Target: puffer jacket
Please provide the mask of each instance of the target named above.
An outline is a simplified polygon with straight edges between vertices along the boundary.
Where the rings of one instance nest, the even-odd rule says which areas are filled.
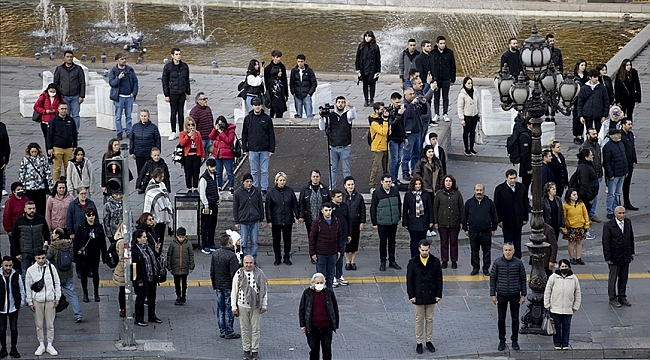
[[[161,137],[157,125],[148,120],[144,125],[140,120],[139,122],[134,123],[129,138],[130,143],[129,148],[129,154],[139,157],[149,157],[151,153],[152,148],[155,147],[162,151],[161,144]]]
[[[35,254],[37,250],[43,249],[44,241],[50,241],[50,235],[48,227],[44,217],[40,215],[36,214],[34,218],[30,220],[26,216],[22,216],[17,219],[13,226],[11,240],[12,241],[11,248],[12,256],[20,255],[20,253],[24,253]]]
[[[372,141],[371,147],[371,151],[388,151],[388,136],[390,133],[390,129],[388,121],[383,121],[376,116],[376,114],[374,114],[369,117],[370,127],[370,133]]]
[[[527,294],[526,271],[523,262],[519,259],[513,256],[512,260],[506,260],[504,256],[501,256],[493,262],[490,272],[490,296],[526,296]]]
[[[50,190],[53,186],[52,169],[46,157],[42,156],[38,156],[34,157],[30,156],[26,156],[21,161],[18,179],[23,185],[25,190],[41,190],[45,189]]]
[[[56,96],[52,98],[49,96],[47,90],[39,95],[39,97],[35,103],[33,109],[42,115],[41,119],[41,123],[49,123],[53,118],[57,116],[59,104],[65,102],[63,96]],[[54,113],[46,113],[47,110],[54,110]]]
[[[406,280],[407,284],[407,293],[409,299],[416,298],[415,305],[426,305],[438,303],[436,298],[442,298],[443,284],[443,275],[440,260],[430,253],[425,267],[422,262],[419,255],[411,259],[408,264]]]
[[[219,289],[232,289],[232,282],[234,275],[239,268],[239,262],[234,248],[221,247],[214,252],[213,252],[211,260],[210,273],[211,283],[214,290]]]
[[[202,135],[202,140],[208,140],[210,133],[214,128],[214,119],[211,108],[208,106],[204,106],[197,104],[191,109],[190,113],[190,117],[195,120],[196,124],[196,128]]]
[[[313,70],[305,63],[305,68],[303,71],[302,81],[300,75],[300,70],[297,65],[291,70],[289,81],[289,86],[291,94],[295,97],[300,99],[304,99],[308,95],[312,96],[315,92],[317,87],[317,82],[315,74]]]
[[[181,243],[177,238],[170,245],[168,249],[166,261],[167,270],[168,270],[174,275],[188,275],[195,267],[194,255],[192,249],[192,245],[187,239]]]
[[[355,190],[350,194],[346,191],[344,191],[343,202],[347,204],[350,211],[350,222],[352,226],[355,226],[366,222],[366,213],[367,213],[365,201],[362,195]]]
[[[87,159],[84,158],[84,163],[83,168],[80,174],[75,165],[75,160],[73,159],[69,161],[67,165],[66,178],[67,186],[70,194],[79,187],[85,187],[88,191],[88,196],[92,196],[94,189],[94,183],[95,183],[93,167],[91,162]]]
[[[462,215],[464,211],[464,201],[462,195],[458,189],[448,191],[445,189],[441,189],[436,192],[433,204],[434,224],[436,224],[440,227],[451,228],[457,228],[461,227]]]
[[[163,182],[165,184],[167,191],[171,193],[170,177],[169,170],[168,166],[162,157],[160,157],[158,162],[157,162],[150,158],[145,164],[138,175],[138,178],[136,184],[136,189],[140,189],[141,194],[145,191],[147,186],[151,179],[151,173],[157,168],[162,169],[164,173],[164,177]]]
[[[271,223],[275,225],[286,225],[293,224],[298,214],[298,206],[294,191],[291,187],[286,186],[282,188],[275,186],[269,190],[265,201],[266,219],[267,223]]]
[[[342,238],[342,228],[339,219],[333,215],[331,218],[331,224],[327,223],[321,214],[319,217],[312,222],[311,231],[309,235],[309,252],[310,256],[317,255],[321,255],[328,256],[343,252],[341,240]]]
[[[544,307],[550,310],[550,312],[555,314],[570,315],[579,310],[581,303],[581,293],[579,281],[573,273],[565,277],[561,275],[560,270],[558,270],[548,278],[544,294]]]
[[[469,95],[466,91],[465,87],[463,86],[460,91],[458,97],[457,103],[457,107],[458,115],[461,121],[464,120],[464,116],[474,116],[479,115],[479,100],[480,94],[478,89],[474,88],[474,92],[473,97]]]
[[[61,200],[58,196],[48,196],[46,202],[46,210],[45,217],[50,230],[51,231],[57,228],[66,229],[66,220],[67,210],[70,204],[74,199],[71,194],[67,193]]]
[[[116,248],[118,255],[119,260],[117,266],[113,270],[113,274],[112,278],[114,283],[118,286],[125,286],[125,279],[124,258],[124,238],[118,240],[116,244]]]
[[[24,214],[24,208],[25,204],[29,201],[28,197],[24,195],[19,199],[12,193],[9,197],[5,203],[5,207],[3,213],[3,227],[6,232],[9,233],[11,232],[15,222],[19,218]]]
[[[170,61],[164,65],[161,79],[162,81],[162,86],[165,97],[169,97],[171,95],[191,95],[190,82],[190,73],[188,65],[181,60],[177,66],[173,61]]]
[[[61,296],[61,289],[59,277],[55,267],[47,260],[43,266],[38,265],[38,263],[35,263],[27,269],[27,272],[25,278],[25,288],[27,305],[32,306],[36,302],[44,303],[43,302],[59,300]],[[34,283],[38,282],[42,277],[44,280],[44,286],[42,290],[38,292],[34,292],[31,287]]]
[[[220,133],[215,129],[213,128],[209,134],[209,139],[214,140],[213,147],[213,155],[215,159],[234,159],[234,155],[232,151],[236,135],[235,131],[236,129],[236,124],[230,122],[227,127],[224,131]]]
[[[313,299],[315,290],[308,288],[304,290],[299,307],[299,319],[300,327],[305,327],[308,334],[311,330],[311,324],[313,309]],[[338,305],[335,294],[332,290],[326,288],[322,290],[325,292],[325,302],[327,315],[332,327],[333,331],[337,330],[339,326],[339,312]]]
[[[579,117],[603,118],[607,118],[609,110],[609,96],[604,85],[597,83],[593,89],[588,82],[587,84],[583,85],[578,94],[576,110]]]
[[[370,212],[372,225],[396,225],[400,221],[402,206],[400,194],[396,186],[391,187],[388,193],[380,186],[373,192],[371,202]]]
[[[49,262],[55,267],[58,273],[60,279],[68,279],[73,277],[74,273],[74,267],[72,267],[67,271],[63,271],[57,268],[56,268],[59,251],[63,251],[68,250],[70,254],[72,260],[74,263],[74,256],[73,245],[72,240],[68,239],[59,239],[53,241],[50,246],[45,246],[47,249],[46,257]]]
[[[622,177],[628,174],[628,162],[624,144],[620,141],[613,141],[613,140],[606,143],[602,150],[603,155],[602,160],[605,171],[605,177],[608,178]]]

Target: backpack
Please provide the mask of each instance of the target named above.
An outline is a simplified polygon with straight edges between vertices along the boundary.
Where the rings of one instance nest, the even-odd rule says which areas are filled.
[[[107,260],[106,264],[112,269],[116,267],[119,262],[119,256],[117,250],[117,241],[111,243],[107,251]]]
[[[244,80],[239,83],[237,88],[238,92],[237,98],[238,97],[245,99],[247,95],[248,85],[245,76]]]
[[[180,163],[182,166],[184,163],[184,148],[180,143],[176,145],[172,154],[172,161],[175,163]]]
[[[579,181],[578,170],[577,168],[576,170],[572,175],[569,180],[569,182],[568,187],[574,189],[579,192],[580,185]]]
[[[66,250],[59,250],[58,253],[56,263],[56,268],[60,271],[64,272],[69,271],[72,269],[72,256],[69,248]]]
[[[520,131],[516,131],[507,138],[506,147],[509,157],[510,162],[514,165],[521,162],[521,154]]]

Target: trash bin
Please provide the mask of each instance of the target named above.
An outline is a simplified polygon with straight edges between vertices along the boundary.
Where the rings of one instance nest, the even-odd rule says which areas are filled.
[[[194,249],[201,249],[201,218],[200,214],[201,208],[201,202],[198,193],[176,192],[174,199],[174,223],[176,228],[183,227],[185,228],[188,241],[193,244]]]

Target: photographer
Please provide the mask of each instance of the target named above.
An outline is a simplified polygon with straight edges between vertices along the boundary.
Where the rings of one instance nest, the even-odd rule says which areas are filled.
[[[404,126],[403,115],[405,111],[405,105],[401,104],[402,100],[402,96],[398,92],[394,92],[391,96],[390,104],[386,109],[389,114],[389,119],[390,133],[388,137],[388,141],[390,161],[389,171],[394,182],[398,183],[399,170],[402,162],[403,150],[404,147],[408,142]]]
[[[319,122],[319,128],[321,131],[325,130],[327,134],[329,147],[331,164],[330,173],[330,189],[335,189],[336,185],[339,162],[342,168],[343,178],[351,176],[350,165],[351,139],[352,120],[356,118],[356,110],[353,105],[342,96],[337,96],[334,109],[328,104],[319,108],[320,117]]]
[[[389,112],[384,109],[384,102],[375,102],[373,106],[374,113],[369,116],[368,120],[370,124],[370,135],[372,140],[371,149],[373,156],[371,172],[369,181],[369,185],[372,193],[377,185],[377,176],[381,166],[381,174],[387,173],[388,169],[388,137],[390,133],[389,122]]]
[[[126,64],[126,55],[122,53],[115,54],[116,65],[109,71],[110,98],[115,106],[115,119],[116,137],[119,141],[123,139],[123,130],[121,120],[123,111],[126,121],[126,137],[128,138],[132,129],[132,117],[131,115],[134,102],[138,92],[138,79],[133,68]]]
[[[213,152],[213,156],[216,161],[217,184],[220,189],[223,184],[223,168],[225,167],[228,178],[229,190],[233,195],[234,189],[234,176],[233,169],[235,156],[232,150],[236,136],[235,132],[236,124],[232,123],[228,123],[224,116],[218,116],[216,126],[210,131],[209,138],[214,141]]]

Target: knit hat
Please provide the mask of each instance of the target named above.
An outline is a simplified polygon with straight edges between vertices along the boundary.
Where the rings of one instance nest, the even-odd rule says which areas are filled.
[[[228,229],[226,230],[226,234],[232,238],[234,244],[235,243],[241,238],[241,237],[239,233],[235,231]]]
[[[251,174],[249,173],[245,173],[247,174],[244,174],[242,178],[242,182],[243,182],[250,179],[251,180],[253,180],[253,178]]]

